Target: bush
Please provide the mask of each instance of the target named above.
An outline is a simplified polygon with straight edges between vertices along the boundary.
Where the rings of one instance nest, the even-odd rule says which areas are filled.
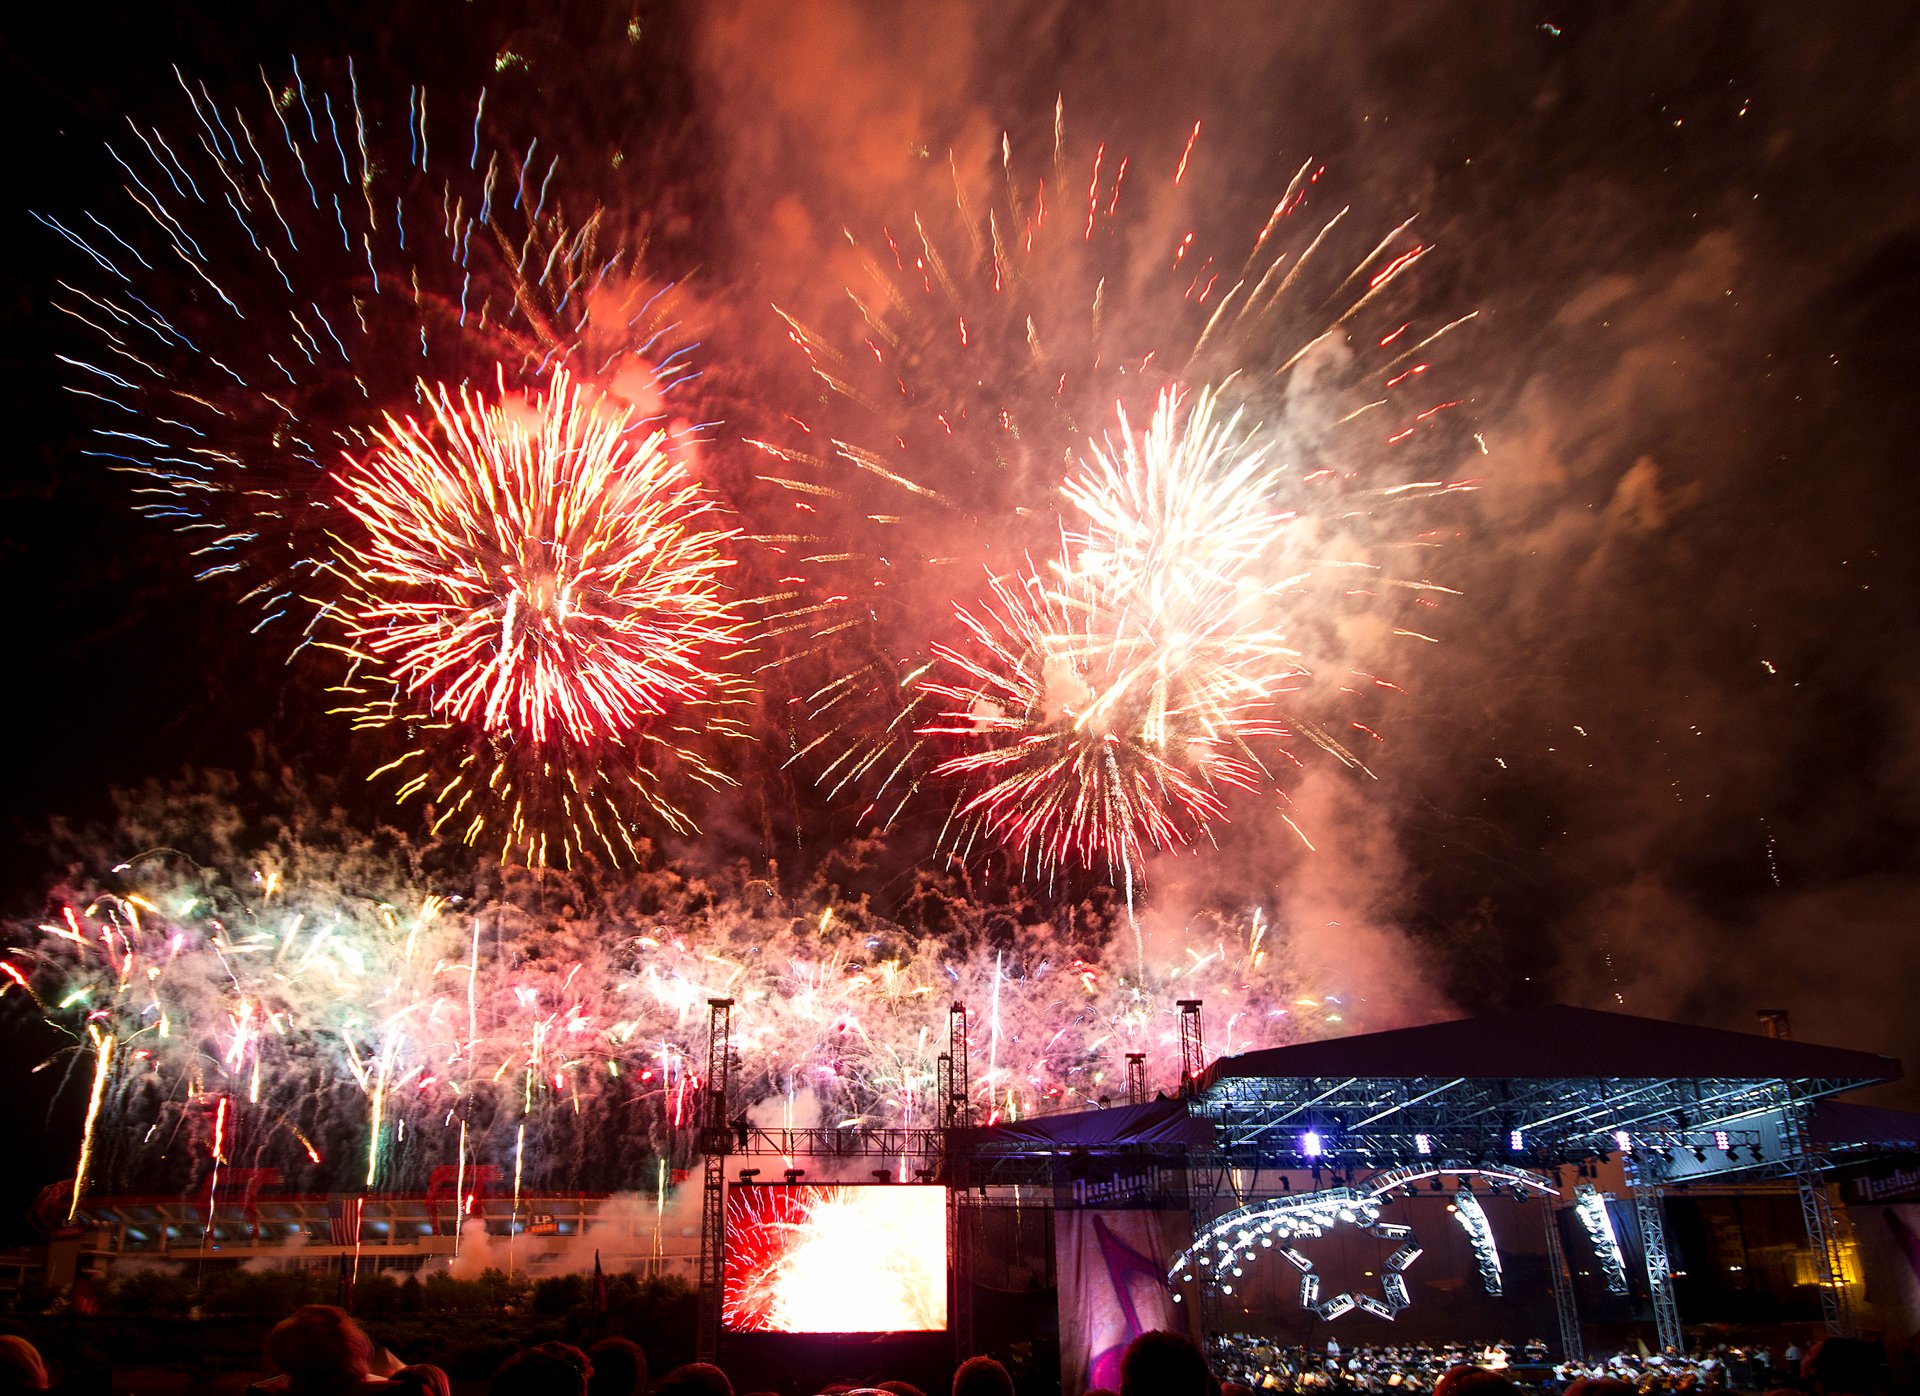
[[[185,1314],[194,1302],[194,1287],[184,1276],[154,1268],[139,1271],[114,1285],[104,1297],[104,1306],[111,1312],[126,1314]]]

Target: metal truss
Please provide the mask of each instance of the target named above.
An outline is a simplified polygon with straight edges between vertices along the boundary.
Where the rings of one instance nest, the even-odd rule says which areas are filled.
[[[1812,1140],[1807,1124],[1812,1102],[1799,1098],[1787,1087],[1782,1110],[1787,1147],[1796,1183],[1807,1239],[1814,1258],[1825,1330],[1833,1336],[1853,1336],[1854,1324],[1839,1233],[1822,1171],[1824,1160]]]
[[[945,1150],[944,1131],[933,1128],[908,1129],[855,1126],[840,1128],[768,1128],[736,1123],[727,1152],[735,1154],[784,1156],[794,1158],[873,1158],[923,1160],[930,1171]]]
[[[1183,1096],[1193,1095],[1199,1088],[1200,1078],[1205,1066],[1201,1018],[1202,1000],[1184,999],[1176,1002],[1180,1012],[1181,1058],[1181,1074],[1180,1089]]]
[[[1626,1170],[1630,1191],[1633,1198],[1655,1321],[1657,1346],[1662,1352],[1685,1352],[1684,1339],[1673,1286],[1673,1277],[1665,1233],[1660,1184],[1644,1160],[1634,1157]]]
[[[1493,1297],[1503,1295],[1503,1274],[1501,1261],[1490,1223],[1477,1198],[1470,1188],[1464,1187],[1454,1192],[1453,1215],[1467,1237],[1474,1253],[1477,1269],[1484,1292]]]
[[[705,1158],[698,1280],[696,1360],[712,1363],[716,1355],[722,1315],[724,1264],[724,1200],[726,1157],[735,1134],[728,1121],[728,1089],[732,1060],[730,1024],[733,1001],[729,999],[710,999],[708,1078],[702,1095],[701,1146]]]
[[[1501,1160],[1546,1167],[1618,1152],[1623,1136],[1635,1147],[1705,1152],[1726,1134],[1728,1146],[1715,1155],[1716,1172],[1785,1176],[1785,1159],[1761,1159],[1758,1150],[1780,1109],[1782,1082],[1776,1079],[1689,1078],[1501,1079],[1418,1077],[1229,1077],[1214,1082],[1194,1107],[1218,1126],[1220,1149],[1235,1166],[1307,1167],[1302,1136],[1315,1132],[1328,1165],[1385,1167],[1418,1158],[1486,1164]],[[1792,1083],[1797,1096],[1808,1099],[1860,1085],[1861,1081],[1822,1079]],[[1744,1163],[1731,1157],[1743,1148],[1753,1151]]]
[[[1550,1286],[1553,1294],[1561,1343],[1562,1361],[1569,1363],[1584,1362],[1584,1345],[1577,1309],[1575,1292],[1561,1234],[1559,1211],[1552,1204],[1542,1207],[1550,1271]]]
[[[973,1313],[974,1303],[972,1156],[968,1020],[965,1006],[956,1002],[949,1010],[949,1050],[945,1058],[943,1116],[941,1168],[947,1187],[949,1282],[949,1323],[956,1365],[973,1355]]]

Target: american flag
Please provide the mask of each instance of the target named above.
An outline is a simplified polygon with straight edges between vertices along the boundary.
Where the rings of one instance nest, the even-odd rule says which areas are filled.
[[[345,1246],[359,1244],[364,1199],[357,1197],[339,1197],[330,1199],[327,1204],[330,1238],[332,1244]]]

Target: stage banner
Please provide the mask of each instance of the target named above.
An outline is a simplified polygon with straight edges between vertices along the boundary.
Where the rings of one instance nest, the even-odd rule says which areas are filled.
[[[1055,1236],[1060,1318],[1062,1396],[1077,1396],[1094,1387],[1118,1389],[1120,1360],[1128,1344],[1141,1333],[1158,1329],[1186,1330],[1185,1314],[1174,1305],[1164,1277],[1168,1259],[1178,1252],[1191,1225],[1185,1212],[1142,1210],[1061,1210],[1056,1213]]]
[[[1864,1296],[1871,1309],[1871,1324],[1883,1332],[1890,1355],[1906,1354],[1920,1333],[1920,1205],[1909,1203],[1882,1205],[1849,1205],[1847,1212],[1864,1274]]]

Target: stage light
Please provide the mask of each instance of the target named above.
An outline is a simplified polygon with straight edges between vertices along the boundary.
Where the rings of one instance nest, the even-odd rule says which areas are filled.
[[[785,1181],[789,1185],[796,1183],[805,1173],[805,1169],[795,1168],[789,1168],[782,1171]]]
[[[1624,1154],[1632,1151],[1632,1142],[1629,1133],[1624,1130],[1616,1130],[1613,1135],[1616,1148]]]
[[[1724,1152],[1731,1154],[1730,1134],[1726,1130],[1716,1130],[1713,1135],[1714,1147]]]
[[[739,1170],[738,1181],[743,1184],[749,1184],[759,1176],[760,1170],[753,1168]]]
[[[1423,1157],[1431,1154],[1431,1142],[1429,1136],[1425,1133],[1416,1133],[1415,1138],[1416,1152]]]
[[[1707,1156],[1704,1148],[1697,1146],[1693,1147],[1692,1152],[1697,1162],[1704,1164]]]
[[[1322,1138],[1317,1131],[1309,1130],[1300,1137],[1300,1151],[1305,1157],[1318,1159],[1323,1154]]]
[[[1514,1129],[1509,1132],[1509,1149],[1515,1153],[1523,1151],[1524,1147],[1522,1130]]]

